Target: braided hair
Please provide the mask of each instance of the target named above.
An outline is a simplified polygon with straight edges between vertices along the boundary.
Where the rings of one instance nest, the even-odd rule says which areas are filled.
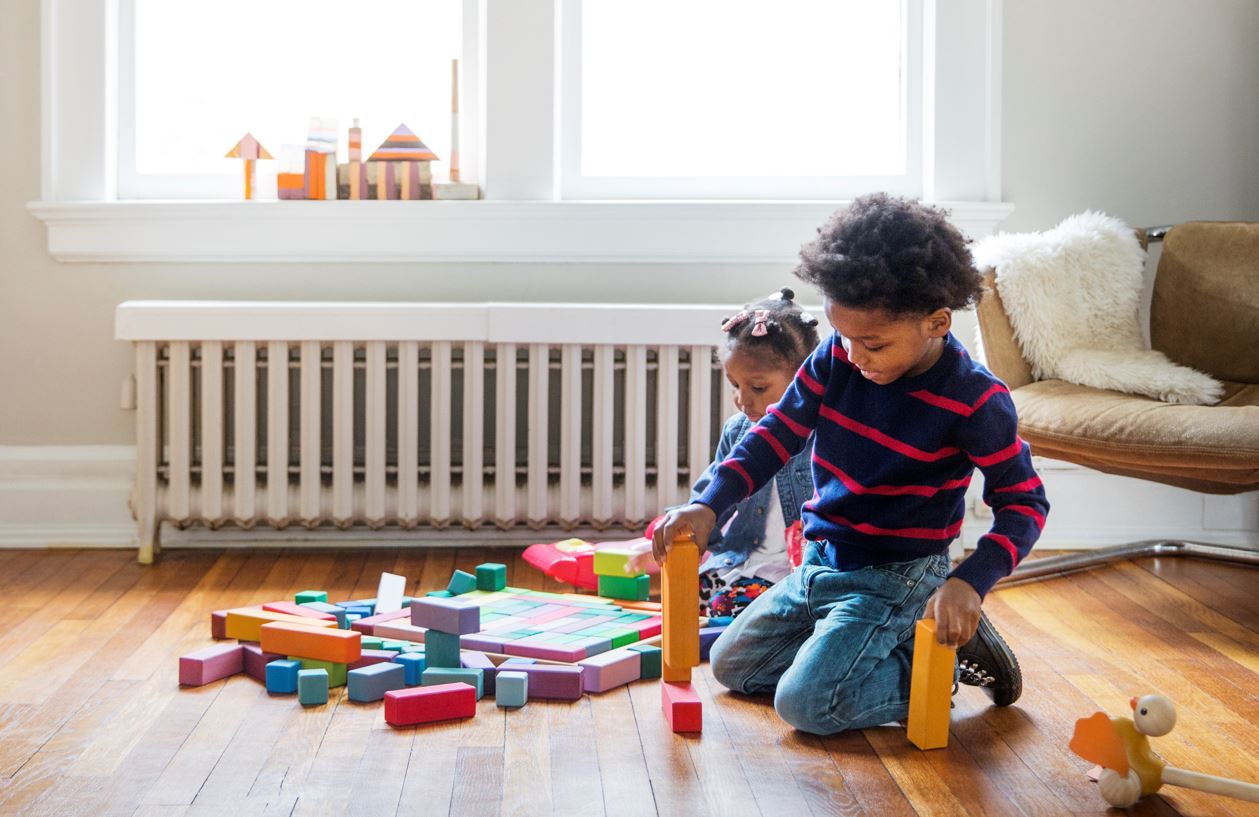
[[[737,350],[751,353],[776,366],[795,368],[801,364],[819,343],[817,328],[819,321],[794,302],[795,292],[785,287],[760,301],[748,304],[739,312],[725,319],[721,328],[726,334],[724,353],[727,357]]]

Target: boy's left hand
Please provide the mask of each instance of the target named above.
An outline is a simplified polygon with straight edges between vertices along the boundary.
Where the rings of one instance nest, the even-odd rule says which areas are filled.
[[[981,599],[973,587],[961,579],[949,578],[927,601],[922,619],[935,619],[937,640],[941,645],[956,649],[968,642],[976,632],[980,617]]]

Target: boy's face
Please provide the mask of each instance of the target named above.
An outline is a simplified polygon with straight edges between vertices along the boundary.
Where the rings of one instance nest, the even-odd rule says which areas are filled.
[[[796,371],[784,365],[773,365],[759,356],[737,348],[729,354],[724,361],[725,374],[732,390],[732,398],[737,409],[742,412],[753,422],[758,422],[767,412],[769,406],[779,401],[794,377]]]
[[[943,349],[942,339],[951,328],[951,313],[946,307],[926,315],[894,316],[882,309],[864,309],[848,307],[826,298],[824,304],[828,321],[840,335],[849,358],[865,378],[878,385],[887,385],[904,376],[922,374],[938,360]]]

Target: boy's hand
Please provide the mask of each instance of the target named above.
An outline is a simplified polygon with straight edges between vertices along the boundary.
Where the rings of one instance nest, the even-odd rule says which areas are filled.
[[[955,649],[967,643],[976,632],[980,617],[981,600],[974,588],[961,579],[950,578],[928,599],[922,618],[936,620],[936,634],[939,644]]]
[[[675,537],[690,534],[701,549],[707,546],[708,540],[716,521],[715,512],[705,504],[693,503],[667,512],[656,525],[653,534],[652,547],[653,557],[658,564],[662,563],[670,548]]]

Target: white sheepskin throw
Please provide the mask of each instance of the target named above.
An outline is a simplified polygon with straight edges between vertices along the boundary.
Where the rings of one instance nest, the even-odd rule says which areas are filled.
[[[995,268],[996,286],[1017,339],[1036,379],[1057,379],[1091,387],[1144,395],[1172,403],[1205,405],[1218,402],[1224,388],[1218,381],[1198,371],[1171,362],[1163,353],[1147,349],[1139,324],[1139,300],[1142,292],[1145,254],[1131,226],[1096,211],[1072,216],[1045,233],[1001,234],[980,241],[972,248],[977,268]]]

